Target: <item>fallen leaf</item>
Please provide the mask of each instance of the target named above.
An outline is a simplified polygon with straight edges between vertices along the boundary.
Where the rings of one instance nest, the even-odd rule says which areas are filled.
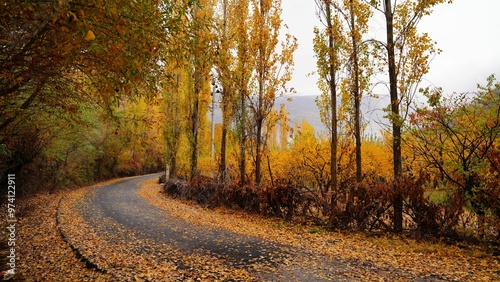
[[[84,39],[87,41],[90,41],[95,39],[95,35],[93,31],[92,30],[88,30],[88,31]]]

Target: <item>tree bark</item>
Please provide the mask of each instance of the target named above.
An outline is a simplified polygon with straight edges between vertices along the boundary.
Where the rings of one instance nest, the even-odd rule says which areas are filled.
[[[353,0],[350,0],[350,10],[351,32],[352,47],[353,49],[352,57],[354,77],[353,91],[354,105],[355,129],[355,140],[356,174],[356,182],[359,183],[362,181],[362,159],[361,148],[362,144],[361,127],[361,113],[360,111],[361,93],[359,85],[359,68],[358,47],[358,43],[355,32],[355,26],[354,5]]]
[[[228,103],[232,102],[230,98],[232,95],[229,89],[224,89],[222,93],[222,123],[221,146],[220,158],[219,171],[219,181],[224,184],[226,180],[226,151],[228,123],[230,118],[228,112],[229,107]],[[223,39],[225,43],[227,39],[227,0],[223,0],[223,25],[224,31],[223,35],[224,37]]]
[[[193,106],[192,113],[192,143],[191,158],[190,177],[191,181],[197,174],[198,149],[199,112],[199,94],[201,87],[200,74],[196,72],[198,71],[195,67],[194,96]]]
[[[256,146],[255,167],[255,180],[256,184],[260,184],[261,180],[261,163],[262,157],[261,159],[262,151],[261,153],[262,141],[262,129],[263,123],[262,125],[262,120],[258,119],[257,124],[257,131]]]
[[[330,7],[329,1],[325,1],[328,33],[329,61],[329,68],[330,82],[329,80],[331,111],[331,153],[330,157],[331,167],[330,173],[331,179],[331,191],[332,193],[331,198],[330,224],[332,224],[333,217],[336,205],[336,194],[338,191],[337,168],[337,149],[338,145],[337,124],[337,109],[336,74],[334,58],[334,42],[332,16],[331,5]]]
[[[393,14],[391,0],[385,0],[385,11],[387,35],[387,50],[389,69],[390,92],[392,119],[393,138],[392,142],[393,152],[394,186],[394,196],[393,200],[394,216],[393,228],[395,233],[401,233],[403,228],[403,217],[402,213],[403,205],[403,200],[400,192],[396,190],[396,184],[400,179],[402,175],[402,165],[401,142],[401,130],[398,93],[396,68],[395,59],[393,27]]]
[[[239,162],[240,180],[240,185],[243,185],[245,183],[246,165],[246,106],[245,95],[244,91],[240,91],[241,99],[240,104],[241,108],[240,127],[240,158]]]
[[[258,73],[258,82],[259,86],[258,93],[258,103],[257,108],[255,113],[256,115],[255,119],[256,121],[256,144],[255,167],[255,181],[257,185],[260,184],[262,176],[261,175],[261,161],[262,159],[261,154],[262,140],[263,114],[263,103],[265,87],[265,76],[266,68],[265,64],[266,56],[266,52],[265,43],[262,38],[260,38],[258,60],[260,60],[259,64]],[[260,0],[260,12],[262,17],[265,18],[264,4],[263,0]]]

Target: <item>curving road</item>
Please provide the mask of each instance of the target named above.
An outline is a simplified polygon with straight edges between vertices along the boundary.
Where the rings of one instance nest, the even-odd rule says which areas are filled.
[[[86,204],[79,206],[80,212],[95,225],[104,222],[103,218],[109,218],[143,237],[166,243],[184,252],[205,252],[229,258],[235,262],[242,265],[261,260],[272,262],[276,257],[269,257],[270,251],[280,247],[255,237],[244,236],[226,231],[193,224],[172,216],[166,211],[150,204],[147,200],[137,194],[141,182],[160,176],[155,174],[146,176],[129,178],[113,184],[100,188],[98,192],[89,196]],[[232,242],[227,244],[220,242]]]
[[[144,256],[155,256],[154,251],[147,246],[141,245],[141,239],[153,240],[161,244],[166,244],[176,250],[189,254],[200,254],[223,260],[233,267],[247,270],[259,280],[280,281],[290,281],[290,276],[295,281],[340,281],[351,280],[349,273],[353,271],[369,272],[377,274],[397,273],[397,277],[401,277],[401,270],[393,269],[377,269],[369,265],[361,265],[357,262],[330,258],[316,254],[315,250],[297,249],[290,246],[286,246],[254,237],[234,233],[229,231],[201,225],[195,225],[172,215],[167,211],[154,206],[138,194],[139,183],[158,177],[159,174],[128,178],[115,183],[95,189],[89,193],[75,206],[93,228],[112,236],[102,236],[107,238],[120,237],[120,240],[129,240],[128,244],[132,246],[140,245]],[[255,264],[261,264],[272,265],[276,272],[271,274],[256,270]],[[131,232],[117,231],[114,224],[118,224]],[[128,237],[124,233],[133,233],[134,237]]]

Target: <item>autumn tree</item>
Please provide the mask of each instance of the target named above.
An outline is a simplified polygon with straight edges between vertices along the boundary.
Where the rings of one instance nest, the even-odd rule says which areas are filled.
[[[177,177],[178,154],[180,145],[181,130],[184,125],[182,122],[183,118],[182,112],[183,104],[183,98],[185,98],[182,85],[183,77],[187,76],[185,72],[183,73],[181,68],[177,68],[171,71],[170,75],[174,74],[171,79],[165,81],[167,88],[164,90],[162,104],[164,111],[163,137],[166,145],[166,168],[167,178],[173,177]]]
[[[153,171],[157,171],[163,166],[162,152],[164,149],[164,145],[158,137],[161,135],[160,126],[160,116],[159,103],[142,98],[137,100],[123,100],[118,107],[114,108],[114,116],[117,118],[113,124],[117,125],[116,133],[114,138],[120,139],[123,143],[118,158],[118,165],[117,169],[121,174],[128,175],[138,175]]]
[[[219,168],[218,170],[219,178],[223,183],[226,179],[227,167],[226,163],[227,159],[227,140],[230,123],[233,118],[233,114],[236,110],[235,103],[235,93],[236,89],[235,84],[235,55],[235,39],[233,35],[238,32],[236,23],[239,19],[230,15],[236,15],[241,18],[245,19],[248,15],[248,2],[246,6],[238,1],[233,1],[223,0],[220,4],[218,15],[216,17],[215,33],[217,37],[215,64],[216,71],[223,90],[221,93],[220,106],[222,114],[222,123]],[[216,82],[211,83],[214,87]],[[215,95],[212,99],[216,99]]]
[[[332,192],[331,201],[331,209],[334,210],[336,205],[335,194],[338,189],[338,181],[337,172],[338,126],[337,105],[338,89],[340,82],[340,72],[341,68],[344,63],[345,53],[343,52],[346,41],[340,22],[340,17],[339,12],[334,9],[332,0],[317,0],[316,4],[318,7],[320,20],[324,23],[325,29],[321,31],[315,27],[314,47],[317,59],[317,65],[318,73],[321,79],[318,84],[322,92],[321,97],[318,101],[323,122],[327,125],[330,131],[330,188]]]
[[[358,183],[362,181],[363,174],[362,165],[362,138],[361,111],[361,103],[363,92],[367,88],[371,72],[370,65],[370,61],[366,54],[368,54],[367,49],[368,45],[363,42],[363,35],[368,32],[368,22],[372,13],[368,5],[362,1],[349,0],[344,2],[344,17],[348,27],[350,38],[350,57],[348,63],[349,76],[348,78],[353,105],[355,145],[356,173],[356,180]]]
[[[282,103],[279,110],[273,108],[266,119],[264,127],[263,138],[265,141],[263,148],[263,152],[266,157],[267,165],[267,174],[268,178],[274,187],[275,181],[273,161],[271,159],[271,153],[275,151],[279,151],[286,150],[287,141],[286,141],[289,135],[289,131],[290,129],[288,123],[289,119],[285,104]]]
[[[2,73],[0,77],[0,142],[8,158],[19,159],[22,142],[17,136],[29,134],[44,145],[40,150],[32,150],[31,161],[8,162],[9,166],[2,168],[2,174],[8,171],[23,171],[22,166],[32,166],[41,162],[43,157],[61,158],[65,147],[71,156],[81,149],[70,141],[56,144],[47,140],[66,140],[64,136],[76,127],[86,128],[102,121],[89,121],[89,110],[100,116],[100,110],[107,112],[106,119],[115,120],[114,109],[125,97],[134,98],[141,96],[151,98],[157,94],[157,77],[163,65],[158,62],[166,56],[164,39],[180,28],[179,13],[194,3],[146,1],[136,2],[97,1],[12,1],[3,3],[0,13],[0,66]],[[90,162],[83,178],[92,179],[92,162],[105,167],[100,156],[89,153],[85,159]],[[81,148],[105,145],[113,137],[115,130],[110,125],[110,130],[103,130],[103,134],[111,134],[111,136],[101,136],[106,142],[82,142]],[[102,170],[97,169],[96,175],[110,176]],[[44,128],[55,128],[52,135]],[[79,135],[75,133],[75,140],[81,140]],[[42,169],[40,173],[46,173],[47,169]],[[56,166],[62,162],[55,161]],[[35,132],[46,132],[40,135]]]
[[[255,71],[252,81],[252,90],[254,93],[249,100],[255,132],[254,133],[255,143],[254,147],[255,151],[254,159],[255,165],[255,182],[260,184],[262,177],[261,167],[262,159],[262,150],[265,143],[263,136],[264,123],[267,117],[274,105],[276,97],[286,89],[286,83],[291,79],[291,75],[293,63],[293,53],[297,48],[296,38],[288,34],[286,36],[286,41],[281,44],[281,49],[278,51],[279,38],[278,37],[282,25],[281,14],[281,1],[261,0],[253,0],[252,5],[253,9],[251,18],[250,51],[254,56],[254,67]]]
[[[387,73],[389,80],[390,104],[388,116],[392,125],[392,141],[394,181],[400,180],[403,174],[403,164],[401,144],[402,128],[405,118],[414,96],[417,92],[419,83],[423,75],[429,71],[429,64],[432,54],[436,53],[435,44],[426,33],[417,32],[417,26],[421,19],[432,12],[432,8],[439,4],[446,2],[451,3],[451,0],[436,0],[424,1],[408,0],[402,1],[384,0],[364,1],[384,16],[386,27],[386,40],[376,41],[383,63],[387,68]],[[396,193],[394,197],[394,232],[401,232],[403,227],[403,201],[402,196]]]
[[[459,193],[466,203],[468,202],[476,214],[484,216],[488,208],[481,199],[483,190],[487,190],[488,168],[495,161],[488,159],[498,143],[500,135],[500,84],[495,82],[495,78],[491,75],[486,86],[481,86],[477,95],[466,94],[454,95],[446,98],[438,89],[434,91],[425,90],[425,94],[428,98],[428,106],[420,107],[411,116],[411,125],[408,137],[405,142],[423,162],[423,166],[437,171],[437,179],[443,178],[446,182],[446,186],[455,187],[454,191]]]
[[[190,124],[190,132],[189,139],[191,148],[190,157],[190,178],[192,179],[198,175],[199,135],[201,123],[201,118],[209,107],[203,107],[203,103],[208,104],[208,96],[211,91],[206,91],[210,81],[209,74],[211,68],[213,35],[210,29],[211,20],[213,15],[212,5],[211,1],[207,0],[196,4],[186,11],[186,25],[184,34],[186,58],[185,64],[188,69],[189,76],[192,77],[192,89],[188,99],[188,109]]]
[[[313,128],[304,118],[294,131],[294,138],[290,150],[291,151],[290,156],[294,157],[289,162],[290,172],[295,178],[302,179],[307,186],[319,190],[325,197],[331,186],[331,172],[329,168],[329,157],[328,153],[331,144],[327,138],[318,138]]]
[[[3,75],[0,79],[0,95],[3,101],[9,101],[7,109],[3,114],[9,115],[2,119],[1,130],[15,120],[22,112],[35,103],[51,106],[57,103],[57,99],[68,97],[87,97],[83,94],[74,96],[68,90],[83,90],[83,85],[74,78],[83,75],[92,80],[92,86],[100,89],[92,99],[102,102],[108,102],[118,95],[135,94],[138,84],[145,83],[154,87],[155,79],[155,72],[158,68],[156,62],[161,45],[159,28],[168,24],[154,1],[145,1],[137,4],[129,3],[102,2],[97,0],[83,3],[60,1],[15,1],[2,5],[1,20],[2,27],[0,36],[2,47],[0,53]],[[58,88],[58,98],[47,96],[46,87]]]
[[[250,45],[250,33],[251,29],[250,14],[250,0],[235,0],[231,6],[231,11],[228,16],[228,25],[231,26],[231,37],[234,41],[233,47],[235,50],[231,53],[235,55],[232,63],[233,67],[233,73],[232,80],[234,84],[233,113],[236,127],[235,129],[238,146],[238,165],[240,184],[244,184],[247,166],[246,160],[247,152],[247,146],[248,102],[250,82],[254,66],[253,62],[254,58],[252,55]],[[224,91],[223,95],[230,95],[231,92]],[[223,87],[228,88],[225,84],[223,81]],[[226,76],[222,75],[222,79],[224,80]],[[230,88],[228,91],[232,91]]]

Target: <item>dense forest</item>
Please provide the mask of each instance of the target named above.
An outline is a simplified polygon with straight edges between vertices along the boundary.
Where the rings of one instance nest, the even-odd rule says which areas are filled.
[[[328,132],[319,135],[307,121],[291,125],[286,108],[276,99],[294,91],[290,86],[298,43],[293,34],[284,34],[281,0],[181,0],[129,1],[108,0],[72,1],[16,1],[0,1],[0,177],[5,184],[8,174],[16,174],[18,195],[28,197],[38,193],[85,185],[115,177],[166,171],[169,179],[183,179],[167,183],[166,190],[208,205],[237,207],[251,211],[311,222],[334,228],[357,230],[411,231],[420,236],[469,235],[498,242],[500,237],[500,85],[494,75],[482,82],[475,93],[443,93],[440,88],[420,87],[421,78],[430,70],[432,57],[440,52],[435,42],[418,28],[419,21],[430,14],[436,6],[453,2],[444,0],[405,1],[320,0],[310,1],[316,8],[321,24],[314,31],[314,50],[321,93],[317,100],[318,110]],[[374,85],[385,84],[391,102],[384,108],[388,124],[377,139],[364,133],[367,124],[360,106],[363,97],[373,97]],[[382,18],[387,27],[382,38],[372,39],[369,34],[372,17]],[[216,106],[222,113],[221,123],[215,123],[212,116]]]

